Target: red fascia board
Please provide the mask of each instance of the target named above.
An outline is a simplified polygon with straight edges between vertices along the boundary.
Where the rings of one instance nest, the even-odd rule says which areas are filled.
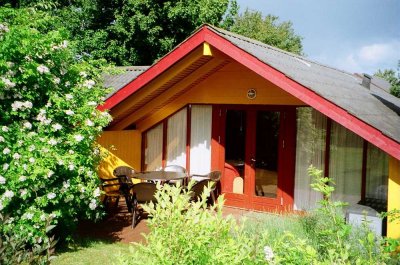
[[[147,84],[159,75],[165,71],[197,47],[204,42],[204,38],[206,31],[206,27],[203,27],[196,33],[191,37],[186,40],[182,43],[176,48],[157,62],[131,82],[124,87],[119,90],[109,98],[105,101],[103,105],[98,106],[99,110],[103,111],[107,109],[111,109],[128,97]]]
[[[400,143],[397,142],[383,134],[378,130],[352,115],[345,110],[322,97],[309,89],[287,77],[282,73],[256,58],[252,55],[241,49],[211,30],[207,30],[205,37],[205,41],[219,50],[223,52],[235,60],[271,82],[282,89],[291,94],[338,123],[370,142],[400,161]]]

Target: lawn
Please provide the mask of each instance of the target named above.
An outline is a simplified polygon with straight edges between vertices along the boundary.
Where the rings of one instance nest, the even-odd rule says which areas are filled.
[[[79,242],[72,244],[68,247],[66,247],[56,253],[57,257],[53,260],[52,260],[51,264],[56,265],[84,265],[113,264],[116,260],[118,256],[129,253],[129,249],[131,244],[115,242],[104,241],[88,239],[81,239]]]

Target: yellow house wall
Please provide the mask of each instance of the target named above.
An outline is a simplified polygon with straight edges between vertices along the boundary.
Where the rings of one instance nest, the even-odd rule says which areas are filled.
[[[125,130],[123,131],[104,131],[97,141],[102,147],[102,152],[105,156],[99,166],[98,170],[100,178],[113,178],[113,171],[116,167],[121,166],[130,166],[136,170],[140,170],[141,162],[141,133],[136,130]]]
[[[400,210],[400,161],[390,156],[389,159],[389,170],[388,193],[388,211],[395,210],[395,209]],[[387,224],[387,236],[393,238],[400,238],[400,220],[397,220],[390,223],[390,219]]]
[[[304,103],[246,68],[237,63],[232,62],[221,69],[199,84],[195,86],[172,102],[168,104],[144,120],[137,124],[137,129],[143,131],[149,128],[166,117],[172,114],[184,106],[190,103],[205,104],[237,104],[260,105],[304,105]],[[257,95],[255,99],[247,99],[247,91],[251,88],[256,89]],[[151,102],[147,104],[153,104]]]

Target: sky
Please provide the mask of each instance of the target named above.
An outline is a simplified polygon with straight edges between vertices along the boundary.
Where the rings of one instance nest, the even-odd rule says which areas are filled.
[[[397,63],[400,58],[400,0],[237,0],[241,13],[247,8],[253,11],[261,11],[263,15],[271,14],[279,17],[279,21],[292,21],[295,33],[303,37],[303,50],[307,58],[352,73],[364,73],[373,74],[379,69],[397,69]]]

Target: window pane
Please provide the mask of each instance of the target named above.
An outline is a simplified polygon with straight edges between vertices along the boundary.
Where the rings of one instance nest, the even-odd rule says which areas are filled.
[[[205,174],[210,172],[211,168],[211,135],[212,113],[212,106],[194,105],[191,110],[191,127],[190,150],[190,174]]]
[[[366,179],[366,198],[370,198],[382,200],[387,202],[388,180],[388,155],[373,145],[368,143],[368,149]]]
[[[356,204],[361,200],[361,187],[362,165],[363,141],[359,136],[353,133],[337,123],[332,121],[331,141],[330,152],[330,178],[332,178],[335,184],[335,191],[332,196],[334,200],[338,200],[347,202],[351,205]]]
[[[302,107],[297,109],[297,129],[296,152],[295,188],[294,197],[294,208],[298,210],[307,210],[315,208],[318,200],[322,199],[322,195],[313,190],[310,186],[313,180],[308,174],[307,168],[311,165],[322,170],[324,170],[326,138],[326,127],[327,121],[326,116],[309,107]]]
[[[158,170],[162,168],[162,157],[163,135],[163,126],[164,125],[160,124],[159,125],[152,129],[147,132],[145,136],[145,161],[144,170],[150,171],[153,170]]]
[[[185,107],[184,109],[175,114],[168,119],[167,124],[167,165],[178,165],[186,168],[186,158],[187,120],[187,110]]]

